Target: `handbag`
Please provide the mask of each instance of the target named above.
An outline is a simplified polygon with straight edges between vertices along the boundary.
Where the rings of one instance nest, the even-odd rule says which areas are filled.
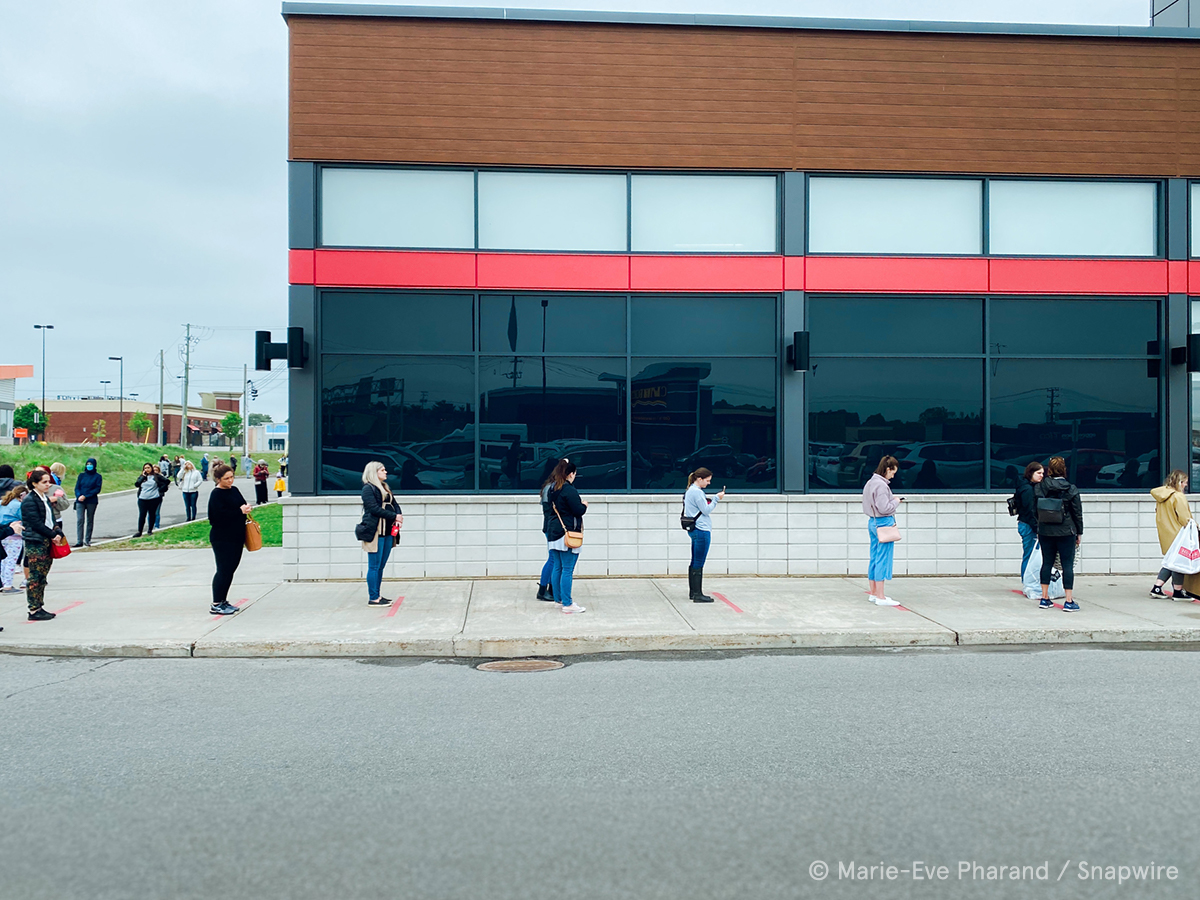
[[[583,535],[582,531],[573,531],[567,530],[560,514],[555,499],[552,503],[552,506],[564,531],[564,542],[565,546],[572,549],[576,549],[582,546],[583,542]]]
[[[686,501],[681,509],[680,522],[681,529],[688,533],[693,532],[696,528],[696,523],[699,516],[686,516]]]
[[[360,522],[355,526],[354,533],[356,540],[365,543],[370,543],[376,534],[377,524],[372,524],[364,522]]]
[[[52,559],[59,559],[64,558],[71,553],[71,548],[69,542],[64,539],[61,543],[50,541],[50,554]]]
[[[248,514],[245,526],[244,545],[247,551],[253,552],[262,548],[263,544],[261,526]]]
[[[902,540],[901,532],[898,526],[894,525],[877,526],[876,531],[876,537],[879,543],[895,543]]]

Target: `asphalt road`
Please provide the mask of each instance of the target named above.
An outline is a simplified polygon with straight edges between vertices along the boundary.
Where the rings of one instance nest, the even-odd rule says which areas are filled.
[[[1200,894],[1198,670],[1195,652],[1086,649],[1006,652],[928,651],[580,660],[557,672],[495,675],[450,661],[256,660],[63,660],[0,656],[0,898],[372,898],[506,900],[552,898],[1036,897],[1195,897]],[[1176,866],[1179,876],[1133,884],[1079,879],[1078,862],[1103,866]],[[1032,883],[989,880],[987,866],[1027,866]],[[873,881],[839,878],[839,864],[885,866]],[[925,863],[934,880],[912,881],[912,861]],[[824,881],[809,875],[816,860],[832,867]],[[887,881],[886,865],[909,871]]]
[[[127,538],[136,532],[138,515],[136,492],[130,491],[113,494],[101,494],[94,519],[93,532],[93,541]],[[186,521],[183,496],[177,485],[172,484],[167,493],[161,513],[161,525],[177,524]],[[74,545],[77,536],[75,512],[73,506],[62,513],[64,531]],[[198,518],[206,518],[207,499],[213,485],[211,479],[202,483],[198,500]],[[252,505],[255,501],[253,479],[238,476],[235,484]],[[274,493],[270,492],[269,497],[274,499]],[[68,496],[72,496],[68,485]]]

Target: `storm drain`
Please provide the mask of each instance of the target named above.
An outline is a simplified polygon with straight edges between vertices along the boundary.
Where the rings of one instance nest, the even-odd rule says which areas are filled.
[[[553,670],[563,668],[564,664],[556,660],[548,659],[513,659],[509,660],[501,660],[484,663],[476,667],[480,670],[495,672],[536,672]]]

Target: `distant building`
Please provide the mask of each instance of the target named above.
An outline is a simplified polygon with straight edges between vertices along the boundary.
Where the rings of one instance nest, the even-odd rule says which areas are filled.
[[[246,429],[247,445],[251,454],[261,451],[280,452],[286,452],[289,428],[287,423],[268,423],[261,425],[251,426]]]
[[[29,378],[33,376],[33,365],[0,365],[0,439],[11,439],[13,430],[13,416],[16,404],[15,399],[15,381],[19,378]]]
[[[105,420],[106,442],[114,442],[122,439],[126,441],[156,443],[159,407],[157,403],[127,399],[123,403],[123,430],[120,401],[116,398],[89,398],[85,399],[55,399],[46,401],[46,410],[50,418],[45,440],[52,443],[77,444],[91,441],[97,420]],[[231,411],[238,412],[240,394],[217,394],[201,393],[203,405],[188,408],[189,446],[224,446],[229,443],[222,432],[221,421]],[[163,415],[167,444],[181,444],[182,411],[180,404],[163,404]],[[143,413],[150,421],[152,427],[135,435],[130,432],[129,421],[137,411]],[[223,405],[213,407],[214,401]]]

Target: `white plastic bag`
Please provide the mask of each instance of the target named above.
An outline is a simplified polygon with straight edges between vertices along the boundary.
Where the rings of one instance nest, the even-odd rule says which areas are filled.
[[[1180,530],[1164,557],[1162,561],[1161,567],[1176,573],[1188,575],[1200,573],[1200,537],[1195,520],[1189,520]]]
[[[1042,555],[1039,542],[1034,548],[1022,576],[1023,592],[1027,598],[1040,600],[1042,596],[1040,582],[1040,571],[1042,563]],[[1062,574],[1060,570],[1053,569],[1048,591],[1049,599],[1060,599],[1065,597],[1065,593],[1062,583]]]

